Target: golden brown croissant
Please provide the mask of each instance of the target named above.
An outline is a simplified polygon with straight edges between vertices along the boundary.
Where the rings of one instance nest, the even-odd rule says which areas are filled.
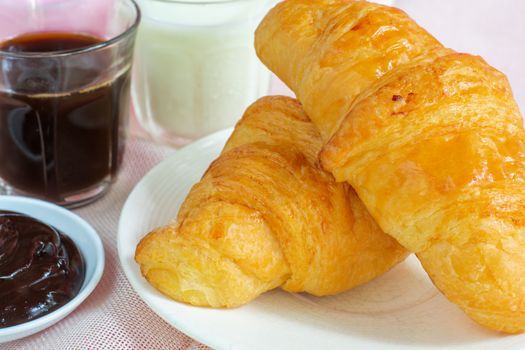
[[[320,128],[326,144],[320,156],[324,167],[333,173],[338,181],[346,181],[352,185],[380,227],[417,255],[436,286],[477,322],[491,328],[511,333],[525,331],[525,138],[522,119],[505,76],[491,67],[480,58],[446,49],[400,10],[361,1],[335,0],[289,0],[280,4],[270,12],[256,33],[256,48],[261,59],[293,89],[314,123]]]
[[[220,157],[214,161],[200,182],[193,187],[181,208],[176,223],[154,230],[139,243],[136,252],[136,259],[145,278],[161,292],[176,300],[196,305],[218,307],[234,307],[248,302],[264,292],[277,287],[293,292],[305,291],[315,295],[334,294],[363,283],[383,273],[405,258],[407,253],[397,242],[379,229],[349,185],[337,184],[331,175],[320,168],[317,159],[321,146],[321,139],[317,130],[307,118],[298,102],[287,97],[269,97],[260,100],[250,107],[236,128]]]

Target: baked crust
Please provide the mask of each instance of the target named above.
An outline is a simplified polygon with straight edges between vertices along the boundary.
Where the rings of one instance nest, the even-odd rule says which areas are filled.
[[[236,127],[221,156],[213,162],[200,182],[193,187],[181,208],[176,222],[149,233],[139,244],[136,251],[136,259],[144,276],[154,287],[175,300],[199,306],[234,307],[249,302],[263,292],[278,287],[291,292],[306,292],[319,296],[338,293],[368,281],[388,270],[407,256],[407,251],[392,238],[381,231],[350,186],[336,183],[332,175],[322,169],[317,159],[322,143],[318,131],[305,114],[297,100],[285,97],[268,97],[260,100],[250,107]]]

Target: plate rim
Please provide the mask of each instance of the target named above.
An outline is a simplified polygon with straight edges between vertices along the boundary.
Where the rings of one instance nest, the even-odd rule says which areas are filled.
[[[224,347],[223,342],[212,337],[207,338],[203,338],[201,333],[194,331],[194,328],[168,318],[164,313],[158,311],[149,298],[136,281],[136,277],[143,278],[143,276],[136,276],[128,267],[125,261],[123,235],[123,225],[122,220],[131,205],[132,200],[137,194],[144,183],[167,166],[181,157],[191,155],[192,150],[197,147],[224,141],[226,142],[235,128],[231,127],[213,133],[197,140],[179,149],[173,154],[167,157],[147,172],[135,185],[126,199],[119,216],[117,235],[117,246],[119,261],[126,277],[133,289],[155,314],[162,318],[166,322],[178,330],[195,340],[215,349]],[[176,305],[183,307],[188,307],[185,304],[175,301]],[[234,345],[230,343],[228,346]]]

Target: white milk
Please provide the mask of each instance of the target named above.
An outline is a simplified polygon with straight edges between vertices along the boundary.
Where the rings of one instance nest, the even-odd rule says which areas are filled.
[[[144,16],[137,38],[133,90],[134,107],[141,125],[155,138],[168,143],[177,144],[235,124],[247,107],[258,98],[268,93],[270,74],[257,59],[253,45],[254,31],[260,20],[275,1],[258,0],[208,1],[189,0],[184,2],[160,0],[138,0]]]

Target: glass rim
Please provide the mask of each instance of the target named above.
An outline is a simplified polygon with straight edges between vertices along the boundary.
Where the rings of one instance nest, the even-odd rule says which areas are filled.
[[[58,57],[82,54],[102,49],[112,45],[128,37],[137,30],[142,16],[140,8],[135,0],[123,0],[129,2],[135,10],[135,18],[132,24],[120,34],[98,43],[74,49],[43,52],[24,52],[8,51],[0,49],[0,56],[16,58],[41,58]],[[230,1],[232,0],[225,0]]]

